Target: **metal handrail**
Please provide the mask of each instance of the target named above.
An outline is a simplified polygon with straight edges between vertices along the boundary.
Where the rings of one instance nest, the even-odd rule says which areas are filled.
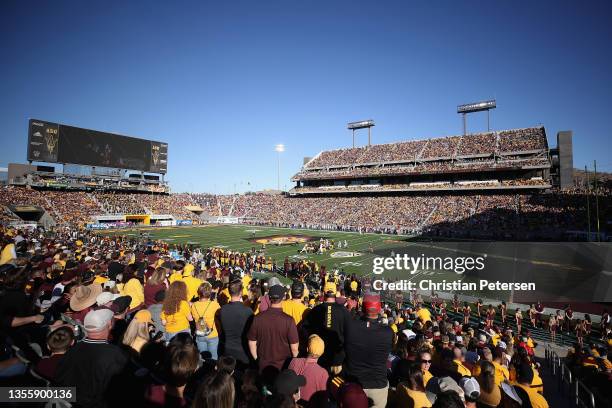
[[[562,363],[561,359],[555,351],[549,346],[545,350],[545,360],[548,366],[551,368],[553,376],[558,378],[558,386],[559,390],[563,390],[565,384],[567,384],[570,397],[573,397],[573,402],[576,407],[585,408],[596,408],[595,395],[587,387],[586,385],[579,380],[574,378],[573,373],[566,364]],[[586,403],[581,397],[581,393],[587,396],[588,400]]]
[[[575,402],[576,406],[580,407],[589,408],[589,406],[580,399],[580,388],[582,388],[583,392],[586,393],[589,398],[590,402],[590,408],[595,408],[596,404],[594,395],[580,380],[576,380],[575,385]]]

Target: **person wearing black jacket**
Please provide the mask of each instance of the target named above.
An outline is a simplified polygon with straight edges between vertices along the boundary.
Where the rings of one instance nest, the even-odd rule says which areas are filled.
[[[330,291],[325,294],[325,302],[314,307],[306,316],[303,323],[303,329],[309,335],[316,334],[324,340],[325,346],[325,351],[318,361],[319,365],[330,370],[335,374],[339,372],[345,357],[345,351],[344,346],[346,326],[351,319],[349,311],[343,306],[337,303],[336,304],[335,293]]]
[[[349,378],[353,378],[361,384],[368,398],[372,399],[375,408],[382,408],[386,407],[389,383],[387,377],[387,359],[392,349],[393,339],[393,331],[387,326],[377,322],[381,308],[380,295],[366,294],[363,301],[363,314],[361,318],[352,320],[347,324],[345,337],[346,341],[346,374]]]

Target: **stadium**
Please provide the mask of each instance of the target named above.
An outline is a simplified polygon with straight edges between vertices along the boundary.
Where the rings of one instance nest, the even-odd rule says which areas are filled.
[[[164,178],[169,157],[167,143],[143,140],[33,119],[29,121],[27,164],[11,163],[8,167],[8,185],[1,189],[2,225],[21,232],[47,230],[63,244],[62,236],[80,237],[79,243],[118,240],[116,245],[160,246],[174,259],[185,259],[197,265],[201,280],[212,273],[215,263],[222,283],[238,272],[251,279],[265,281],[274,276],[286,285],[300,279],[315,294],[332,284],[346,287],[334,296],[350,298],[352,281],[379,291],[389,305],[399,302],[410,306],[429,305],[436,319],[464,318],[465,327],[482,325],[480,305],[503,302],[518,315],[522,307],[533,320],[529,342],[553,341],[545,355],[553,361],[558,349],[572,345],[583,332],[553,334],[540,317],[556,309],[568,318],[567,293],[575,290],[579,315],[600,330],[589,327],[589,340],[594,347],[607,338],[606,315],[601,303],[585,304],[595,287],[580,287],[595,274],[572,256],[563,259],[563,252],[578,250],[565,246],[554,246],[508,259],[505,247],[478,249],[470,242],[468,252],[460,246],[470,241],[491,242],[567,242],[608,239],[607,223],[595,222],[587,212],[607,221],[610,196],[605,184],[593,189],[575,176],[572,161],[572,131],[559,132],[555,149],[548,146],[545,127],[515,129],[325,151],[304,159],[304,166],[291,178],[296,185],[286,193],[276,191],[233,195],[173,193]],[[374,258],[412,251],[451,255],[457,251],[473,254],[486,251],[495,274],[525,263],[537,269],[520,265],[525,274],[512,276],[516,282],[491,284],[479,274],[466,273],[458,281],[456,272],[435,268],[417,268],[408,277],[399,269],[386,270],[385,280],[375,281],[372,268]],[[501,328],[522,331],[517,317],[510,323],[504,315],[496,326],[487,322],[480,328],[484,336],[503,338]],[[103,260],[94,245],[79,262]],[[94,281],[116,280],[109,272],[96,271]],[[88,170],[87,175],[68,172],[72,163]],[[535,291],[536,283],[523,283],[533,275],[546,290]],[[572,269],[572,278],[559,279],[559,270]],[[80,326],[83,322],[65,315],[63,319]],[[197,260],[205,252],[207,261],[200,266]],[[469,302],[476,305],[477,312],[466,309]],[[536,300],[540,311],[531,315]],[[448,240],[457,244],[439,248]],[[62,172],[53,163],[62,163]]]
[[[2,66],[0,176],[0,399],[2,407],[289,408],[596,408],[612,406],[612,179],[609,160],[610,96],[605,91],[612,63],[605,45],[612,39],[606,6],[489,4],[476,7],[448,3],[439,9],[411,4],[339,2],[326,4],[183,5],[70,3],[0,6],[7,65]]]

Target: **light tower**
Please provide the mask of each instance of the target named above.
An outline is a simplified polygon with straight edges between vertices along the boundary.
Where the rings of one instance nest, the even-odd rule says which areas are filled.
[[[374,121],[370,119],[371,120],[366,120],[355,122],[351,122],[347,124],[347,129],[352,130],[353,142],[353,149],[355,146],[355,131],[358,129],[367,128],[368,130],[368,146],[372,145],[371,144],[371,127],[375,126],[375,125]]]
[[[280,154],[285,151],[285,145],[283,144],[279,144],[275,145],[275,150],[277,153],[277,190],[280,191]]]

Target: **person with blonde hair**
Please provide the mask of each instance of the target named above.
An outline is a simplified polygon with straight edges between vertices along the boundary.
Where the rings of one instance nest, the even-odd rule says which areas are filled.
[[[166,332],[165,337],[166,341],[170,341],[176,334],[183,332],[190,333],[190,327],[189,322],[193,320],[187,300],[187,287],[185,283],[181,281],[174,281],[170,286],[166,293],[160,316]]]
[[[135,314],[133,319],[129,324],[123,336],[122,343],[132,349],[137,353],[140,353],[141,348],[150,340],[150,325],[153,325],[151,314],[148,310],[140,310]]]

